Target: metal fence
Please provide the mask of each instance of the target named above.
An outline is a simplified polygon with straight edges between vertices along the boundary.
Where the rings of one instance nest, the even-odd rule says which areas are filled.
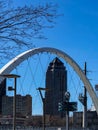
[[[43,130],[43,128],[42,127],[38,127],[26,126],[17,126],[15,130]],[[66,128],[65,127],[61,128],[63,127],[46,127],[45,130],[66,130]],[[85,128],[87,129],[79,128],[69,128],[69,130],[98,130],[98,128]],[[11,126],[0,126],[0,130],[13,130],[13,127]]]

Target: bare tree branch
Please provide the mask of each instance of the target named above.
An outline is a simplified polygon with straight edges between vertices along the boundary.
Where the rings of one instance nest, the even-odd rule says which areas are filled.
[[[19,7],[11,9],[6,8],[6,6],[4,6],[4,2],[7,2],[3,0],[0,0],[0,45],[1,43],[0,47],[5,50],[0,51],[0,55],[7,55],[5,54],[13,52],[14,49],[12,48],[17,48],[16,52],[21,46],[21,48],[23,47],[24,49],[24,46],[27,47],[33,46],[32,41],[32,39],[36,38],[40,39],[45,38],[45,37],[42,32],[43,32],[43,29],[47,28],[51,28],[53,27],[55,23],[54,20],[57,16],[56,9],[57,8],[56,5],[48,4],[41,6],[40,5],[36,7],[30,6]],[[5,48],[2,48],[2,45],[3,47],[5,43]]]

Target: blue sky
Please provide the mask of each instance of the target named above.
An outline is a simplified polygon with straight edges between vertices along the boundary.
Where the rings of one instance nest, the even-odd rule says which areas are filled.
[[[84,60],[90,60],[90,58],[94,60],[95,58],[97,61],[97,53],[96,49],[98,48],[98,44],[97,43],[98,39],[97,34],[98,36],[98,10],[97,6],[98,2],[96,0],[92,1],[86,0],[69,0],[67,1],[63,0],[57,1],[59,0],[24,0],[20,1],[18,0],[14,0],[15,4],[20,6],[25,4],[29,5],[31,4],[34,6],[38,5],[36,4],[51,3],[58,4],[58,12],[59,14],[63,14],[63,16],[57,18],[55,27],[53,29],[45,30],[45,34],[48,38],[48,40],[42,41],[37,41],[35,42],[36,46],[49,46],[58,48],[65,51],[66,52],[73,56],[74,53],[75,57],[78,53],[78,57],[75,59],[79,58],[83,58],[81,57],[84,56]]]
[[[63,14],[62,16],[57,18],[56,21],[56,23],[53,29],[46,29],[44,32],[48,40],[36,41],[34,41],[36,46],[36,47],[40,47],[47,46],[56,48],[60,49],[68,54],[82,67],[83,67],[85,61],[86,61],[88,66],[88,70],[96,73],[96,77],[92,77],[93,73],[90,75],[92,79],[98,80],[98,75],[97,77],[98,69],[98,50],[97,52],[98,44],[98,9],[97,4],[98,6],[98,1],[94,0],[92,1],[86,0],[67,0],[69,1],[63,0],[59,0],[61,1],[55,0],[24,0],[20,1],[18,0],[14,0],[15,4],[20,6],[21,5],[25,5],[25,4],[29,5],[31,4],[34,6],[38,5],[38,4],[53,3],[58,5],[58,9],[57,10],[59,14]],[[96,81],[96,82],[97,83],[98,81]]]
[[[61,16],[56,19],[56,23],[53,29],[48,29],[44,30],[44,33],[48,39],[46,40],[38,40],[34,41],[36,47],[43,47],[47,46],[48,47],[52,47],[57,48],[65,52],[73,58],[80,66],[82,68],[84,67],[84,63],[86,60],[87,64],[87,68],[89,72],[90,71],[88,74],[88,78],[91,79],[93,86],[98,83],[98,39],[98,1],[94,0],[93,1],[85,0],[21,0],[23,1],[18,0],[14,0],[14,4],[20,6],[27,4],[27,5],[31,5],[35,6],[39,4],[43,4],[51,2],[51,3],[58,4],[58,8],[57,10],[59,14],[62,14],[62,16]]]

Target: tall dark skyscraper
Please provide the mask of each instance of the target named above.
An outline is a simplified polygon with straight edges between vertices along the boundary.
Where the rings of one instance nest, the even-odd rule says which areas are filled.
[[[65,67],[63,63],[64,62],[61,62],[57,57],[49,64],[46,74],[46,88],[49,90],[45,92],[45,114],[48,114],[54,116],[60,115],[60,113],[58,111],[58,102],[59,102],[63,101],[64,95],[64,94],[67,90],[67,72]]]
[[[0,114],[2,114],[2,97],[6,95],[6,79],[5,79],[1,82],[0,87]]]

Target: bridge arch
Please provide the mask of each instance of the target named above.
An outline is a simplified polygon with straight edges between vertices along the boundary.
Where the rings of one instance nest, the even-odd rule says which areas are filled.
[[[0,75],[4,74],[8,74],[17,66],[22,62],[27,59],[27,58],[39,53],[48,52],[53,53],[51,54],[55,54],[60,57],[61,57],[66,61],[72,66],[73,69],[74,67],[75,72],[76,72],[83,82],[93,102],[95,106],[97,113],[98,115],[98,99],[96,93],[95,93],[93,88],[87,77],[86,77],[84,73],[80,67],[69,55],[62,51],[55,48],[45,47],[41,47],[43,48],[39,48],[31,49],[22,53],[14,58],[10,61],[4,66],[2,67],[0,71]],[[0,83],[2,82],[3,78],[0,78]]]

